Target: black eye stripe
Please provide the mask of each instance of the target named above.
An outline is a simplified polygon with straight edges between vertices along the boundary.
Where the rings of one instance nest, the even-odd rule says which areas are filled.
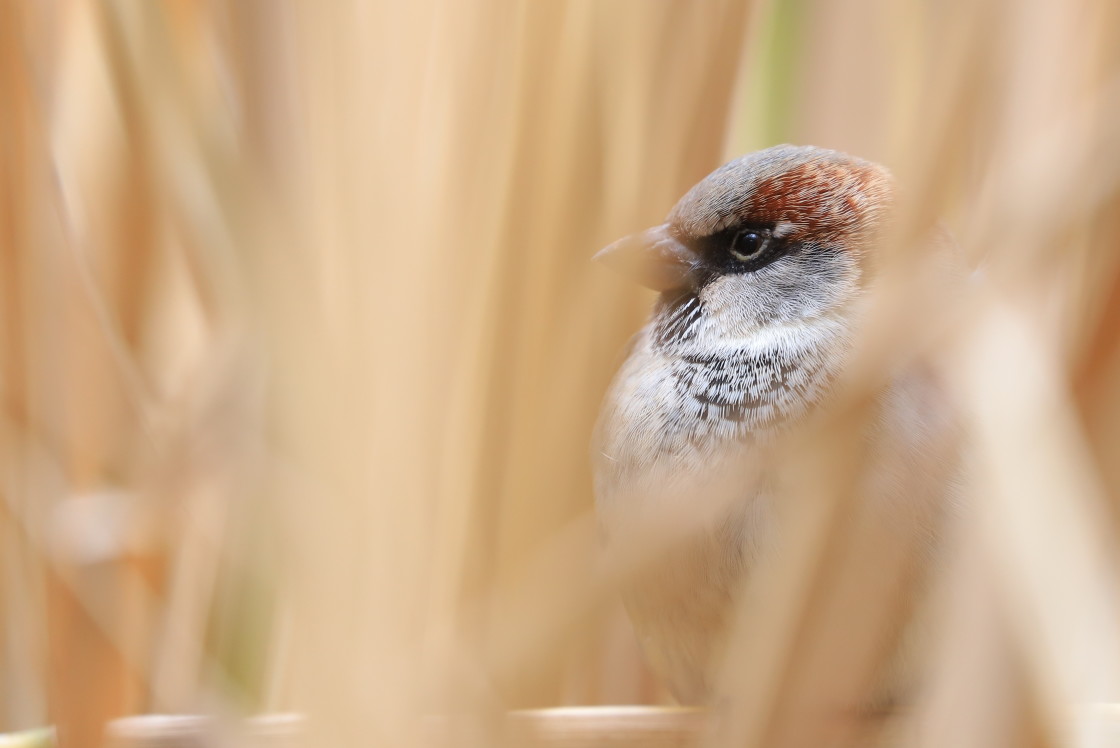
[[[739,225],[707,236],[694,239],[689,243],[701,256],[708,267],[717,274],[753,272],[773,262],[788,252],[790,248],[786,241],[773,235],[773,228],[767,225],[747,226]]]

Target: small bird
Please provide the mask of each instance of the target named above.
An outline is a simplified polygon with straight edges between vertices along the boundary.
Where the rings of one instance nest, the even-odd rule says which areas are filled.
[[[672,209],[665,223],[612,244],[596,257],[625,271],[660,294],[648,324],[638,334],[604,401],[594,440],[596,505],[608,547],[616,550],[649,541],[649,526],[694,520],[698,528],[687,544],[665,550],[625,582],[622,595],[645,655],[683,704],[711,703],[736,596],[748,575],[780,554],[781,540],[775,517],[775,493],[764,474],[749,466],[775,437],[812,414],[832,392],[851,353],[868,281],[868,256],[884,233],[894,202],[894,180],[884,166],[818,147],[783,145],[752,153],[723,165],[693,187]],[[929,389],[919,381],[893,387],[884,395],[880,430],[901,452],[920,453],[945,429],[944,419],[927,415]],[[882,509],[930,526],[921,531],[935,540],[939,496],[891,494],[906,480],[880,480]]]

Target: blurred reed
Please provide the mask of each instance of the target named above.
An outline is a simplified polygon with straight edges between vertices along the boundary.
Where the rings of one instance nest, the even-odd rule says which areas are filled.
[[[246,714],[306,713],[307,744],[421,744],[436,731],[459,745],[497,745],[511,709],[670,702],[645,669],[598,556],[586,447],[601,393],[652,298],[587,263],[592,252],[622,234],[654,224],[688,186],[730,156],[785,140],[837,148],[889,164],[906,190],[898,236],[883,248],[871,340],[862,348],[843,407],[791,446],[807,459],[791,478],[806,501],[791,509],[788,561],[749,592],[752,607],[729,654],[729,685],[745,704],[708,741],[732,746],[841,745],[860,739],[846,726],[812,724],[800,716],[865,684],[882,654],[853,631],[880,631],[907,609],[908,541],[851,519],[851,496],[865,457],[846,435],[867,416],[868,394],[900,363],[919,362],[942,377],[969,439],[969,498],[938,595],[933,684],[892,738],[899,746],[1109,746],[1120,696],[1120,616],[1116,569],[1120,466],[1120,10],[1111,1],[985,2],[610,0],[321,3],[58,0],[0,4],[0,340],[4,410],[0,441],[0,732],[55,725],[61,745],[102,746],[108,720],[138,713],[207,714],[228,730]],[[952,229],[971,280],[952,290],[927,280],[919,229],[938,216]],[[858,589],[871,578],[878,584],[857,609],[838,607],[836,590]],[[511,721],[546,731],[555,713]]]

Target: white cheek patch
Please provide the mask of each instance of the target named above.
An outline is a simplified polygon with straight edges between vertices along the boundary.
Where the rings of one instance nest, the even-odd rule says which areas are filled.
[[[703,314],[692,328],[691,344],[721,349],[740,346],[753,338],[764,339],[778,331],[796,331],[800,328],[828,327],[830,319],[847,314],[849,305],[859,294],[858,269],[847,255],[824,255],[827,267],[792,256],[753,273],[727,275],[716,279],[700,292]]]
[[[753,329],[749,335],[735,335],[723,330],[713,329],[703,329],[695,342],[694,349],[717,355],[730,355],[734,353],[753,352],[760,354],[778,351],[785,358],[793,358],[808,350],[817,350],[845,340],[848,336],[850,324],[844,315],[837,314],[813,319],[772,324]]]

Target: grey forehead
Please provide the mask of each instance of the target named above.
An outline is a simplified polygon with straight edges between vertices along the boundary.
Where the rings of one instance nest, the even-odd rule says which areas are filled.
[[[838,163],[856,160],[846,154],[813,146],[800,146],[785,144],[750,153],[723,164],[695,185],[681,198],[668,215],[668,222],[683,234],[690,236],[704,236],[728,227],[737,219],[737,211],[743,203],[749,200],[760,185],[792,168],[813,161]]]

